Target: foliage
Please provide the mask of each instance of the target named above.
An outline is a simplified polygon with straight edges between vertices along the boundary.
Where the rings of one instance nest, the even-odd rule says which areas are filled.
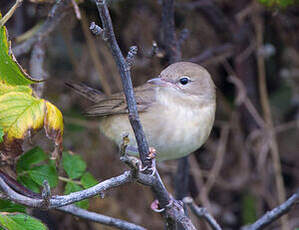
[[[280,7],[286,7],[291,5],[298,4],[298,0],[257,0],[261,3],[269,7],[277,6]]]
[[[59,178],[56,166],[56,162],[52,159],[62,152],[63,118],[61,112],[51,103],[43,99],[36,97],[30,85],[39,82],[29,76],[18,63],[11,50],[6,28],[4,26],[0,28],[0,134],[0,151],[6,154],[5,159],[14,159],[21,154],[16,164],[17,181],[24,186],[33,192],[40,193],[45,179],[52,189],[58,185]],[[38,220],[26,214],[26,207],[7,200],[0,200],[0,229],[16,230],[21,229],[29,230],[34,229],[47,229],[47,227]],[[63,168],[68,177],[59,179],[67,181],[65,187],[64,194],[69,194],[97,184],[96,179],[88,172],[86,172],[86,164],[80,156],[64,152],[63,155]],[[23,154],[22,146],[24,139],[32,135],[41,128],[45,129],[48,138],[54,140],[55,144],[55,148],[51,157],[41,147],[35,147]],[[89,204],[88,200],[84,200],[76,203],[80,207],[87,208]],[[0,13],[0,19],[2,18]]]
[[[39,82],[29,76],[18,63],[11,50],[6,29],[4,26],[0,28],[0,91],[0,126],[2,131],[2,135],[0,135],[2,142],[0,149],[7,155],[6,158],[14,158],[23,153],[22,148],[22,144],[25,138],[44,127],[49,138],[54,140],[56,148],[54,152],[56,155],[61,150],[63,130],[63,120],[61,112],[52,104],[46,100],[35,97],[31,88],[30,89],[30,84]]]
[[[38,220],[26,214],[20,213],[0,213],[0,225],[4,228],[8,230],[17,230],[21,229],[26,230],[44,230],[48,228],[44,225]]]

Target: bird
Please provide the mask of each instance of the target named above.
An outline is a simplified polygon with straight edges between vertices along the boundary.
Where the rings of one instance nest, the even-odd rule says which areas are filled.
[[[158,77],[150,79],[145,84],[133,88],[139,114],[140,121],[145,133],[149,146],[155,149],[156,153],[156,159],[160,161],[176,159],[186,156],[198,149],[207,141],[214,123],[216,107],[216,96],[214,83],[208,71],[203,67],[197,64],[189,62],[178,62],[170,65],[160,72]],[[106,136],[120,146],[123,141],[123,134],[129,134],[131,151],[127,151],[133,155],[137,155],[138,153],[135,137],[128,118],[128,110],[124,92],[117,93],[110,95],[105,95],[100,91],[82,84],[66,83],[71,88],[94,103],[86,111],[86,115],[99,117],[99,130]]]

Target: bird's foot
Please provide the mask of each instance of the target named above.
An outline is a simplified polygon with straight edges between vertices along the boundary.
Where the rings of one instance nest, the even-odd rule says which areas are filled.
[[[171,198],[169,201],[169,203],[164,207],[166,208],[160,208],[159,203],[159,201],[158,200],[154,200],[151,205],[152,206],[150,206],[153,211],[156,212],[160,213],[164,211],[165,211],[165,209],[170,207],[172,206],[174,201],[172,197]]]

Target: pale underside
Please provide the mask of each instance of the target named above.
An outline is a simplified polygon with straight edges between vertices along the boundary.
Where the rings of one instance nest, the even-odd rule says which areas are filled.
[[[138,99],[138,90],[136,96],[141,123],[143,127],[150,147],[154,147],[157,152],[157,160],[163,160],[176,159],[187,155],[199,148],[207,139],[210,133],[214,121],[215,107],[215,101],[196,106],[188,105],[188,102],[184,102],[184,98],[178,96],[175,90],[167,91],[157,87],[153,90],[149,90],[146,95],[143,94],[142,104]],[[121,114],[117,109],[125,110],[125,105],[118,104],[119,108],[115,106],[115,113],[105,116],[103,103],[99,103],[99,105],[91,108],[90,112],[101,111],[104,116],[101,120],[100,125],[100,130],[108,137],[120,145],[122,141],[122,137],[124,133],[129,133],[130,141],[130,145],[136,147],[136,141],[127,114]],[[144,100],[144,96],[148,96],[149,100]]]

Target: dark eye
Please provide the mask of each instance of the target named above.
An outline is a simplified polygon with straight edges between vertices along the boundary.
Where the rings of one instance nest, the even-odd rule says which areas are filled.
[[[179,80],[179,81],[182,85],[186,85],[190,80],[186,77],[184,77]]]

